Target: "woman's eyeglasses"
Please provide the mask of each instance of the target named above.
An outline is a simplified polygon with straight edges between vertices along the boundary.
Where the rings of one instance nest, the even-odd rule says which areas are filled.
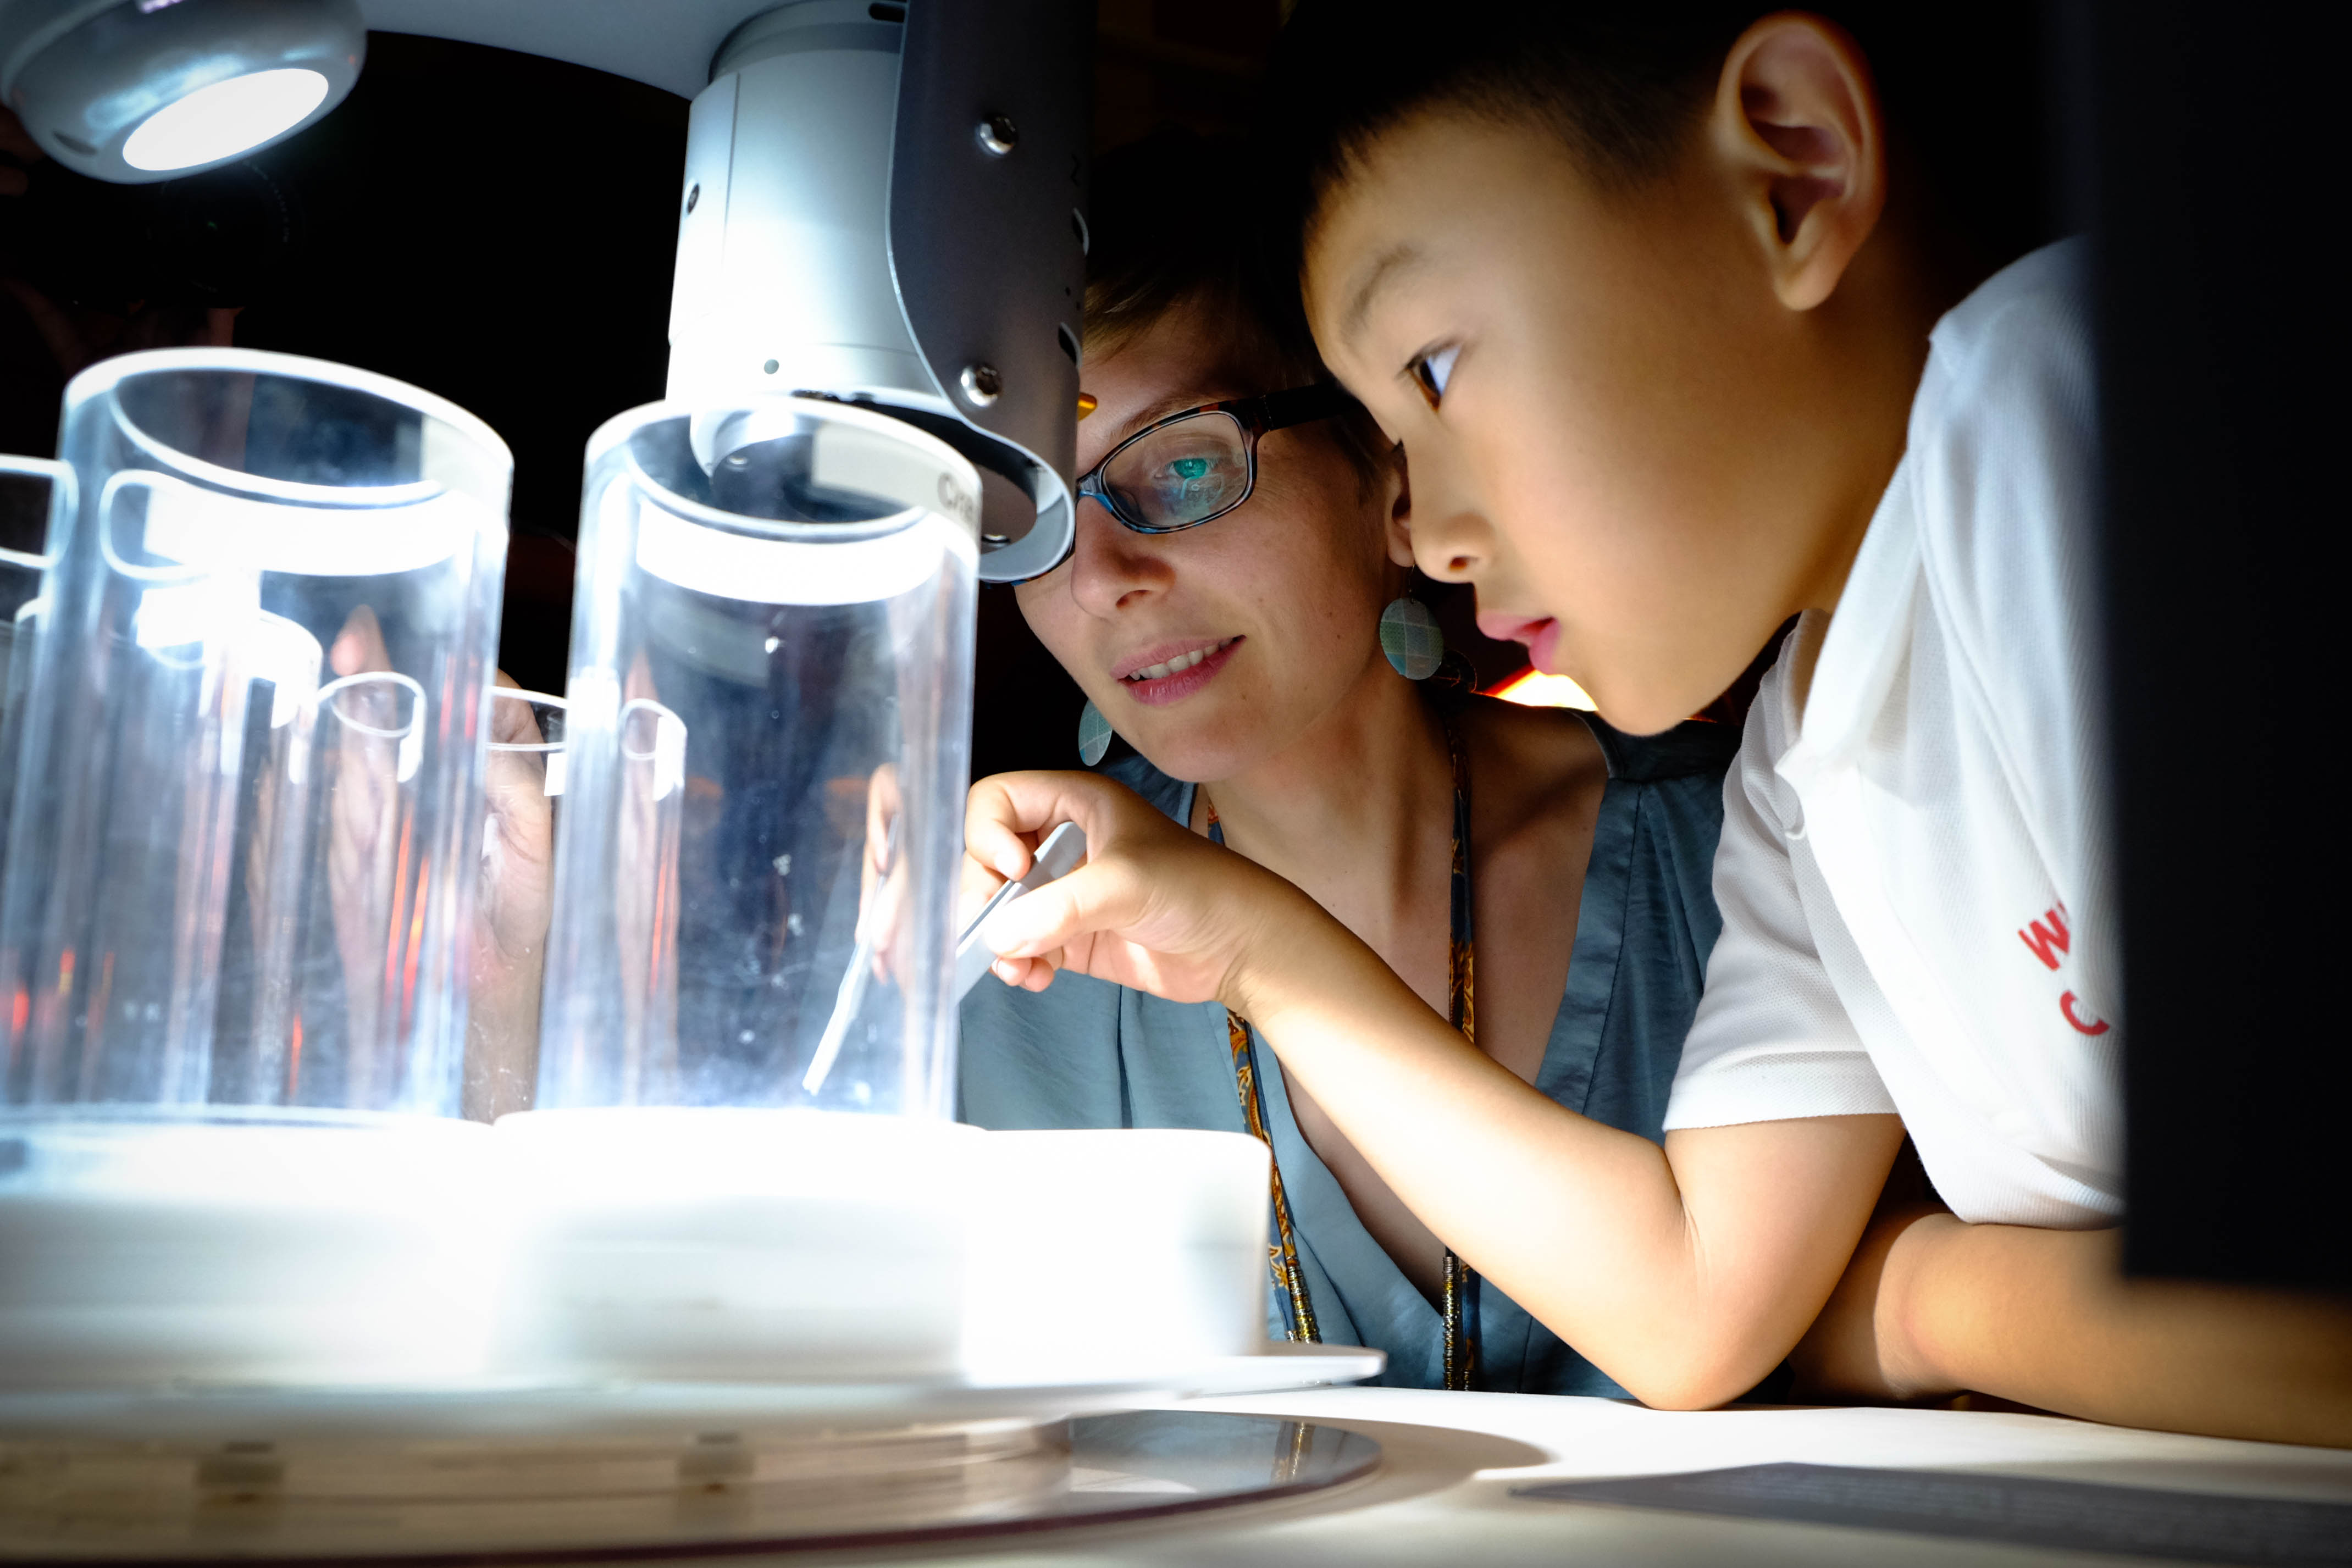
[[[1241,506],[1254,491],[1257,472],[1257,444],[1264,434],[1340,414],[1354,405],[1349,395],[1334,384],[1316,384],[1255,397],[1208,403],[1159,420],[1119,444],[1078,481],[1077,497],[1095,499],[1123,526],[1140,534],[1166,534],[1197,527]]]

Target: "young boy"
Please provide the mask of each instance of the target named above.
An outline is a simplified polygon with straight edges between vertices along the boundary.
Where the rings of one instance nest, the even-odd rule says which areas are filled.
[[[1015,775],[974,791],[972,853],[1009,875],[1026,866],[1025,835],[1068,816],[1087,829],[1090,865],[1006,911],[990,934],[1008,981],[1042,987],[1058,964],[1185,999],[1214,995],[1249,1018],[1378,1172],[1455,1251],[1648,1403],[1703,1406],[1736,1396],[1791,1352],[1821,1392],[1913,1398],[1965,1387],[2103,1420],[2352,1445],[2352,1317],[2338,1303],[2117,1279],[2112,1228],[2121,1216],[2117,1006],[2089,609],[2093,392],[2078,255],[2054,246],[1969,288],[1953,205],[1888,120],[1864,47],[1836,24],[1797,13],[1565,5],[1448,16],[1419,6],[1308,2],[1276,94],[1307,124],[1303,281],[1318,346],[1410,459],[1414,551],[1425,572],[1477,585],[1482,624],[1580,682],[1621,728],[1654,732],[1706,705],[1786,618],[1802,616],[1751,711],[1715,872],[1725,923],[1667,1113],[1664,1149],[1547,1103],[1475,1053],[1297,892],[1195,843],[1095,780]],[[1944,1205],[1872,1215],[1906,1129]]]

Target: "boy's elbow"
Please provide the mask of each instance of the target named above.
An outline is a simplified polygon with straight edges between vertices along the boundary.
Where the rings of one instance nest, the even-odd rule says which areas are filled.
[[[1749,1358],[1725,1359],[1714,1357],[1678,1355],[1661,1359],[1667,1363],[1651,1367],[1629,1368],[1612,1374],[1631,1396],[1648,1407],[1663,1410],[1705,1410],[1728,1404],[1755,1386],[1770,1369],[1769,1364],[1759,1370],[1748,1365]]]
[[[1754,1312],[1748,1293],[1738,1292],[1727,1301],[1720,1292],[1693,1292],[1678,1301],[1645,1294],[1634,1308],[1604,1319],[1538,1312],[1537,1316],[1641,1405],[1658,1410],[1705,1410],[1734,1401],[1757,1386],[1788,1354],[1787,1324],[1774,1314]]]

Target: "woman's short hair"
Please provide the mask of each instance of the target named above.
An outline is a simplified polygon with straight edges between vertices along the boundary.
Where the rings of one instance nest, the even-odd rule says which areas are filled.
[[[1231,362],[1262,379],[1265,392],[1330,380],[1306,323],[1295,275],[1259,149],[1244,139],[1164,128],[1097,159],[1091,177],[1084,341],[1087,360],[1115,355],[1179,308],[1197,308],[1220,334]],[[1370,416],[1358,408],[1328,426],[1368,488],[1396,458]]]

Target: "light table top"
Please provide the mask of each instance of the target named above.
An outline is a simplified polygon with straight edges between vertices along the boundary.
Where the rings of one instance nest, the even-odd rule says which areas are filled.
[[[1375,1388],[1339,1388],[1199,1402],[1186,1407],[1309,1419],[1358,1430],[1382,1445],[1382,1463],[1371,1476],[1314,1495],[1149,1521],[903,1553],[845,1552],[837,1561],[941,1563],[984,1559],[1005,1568],[1068,1568],[1106,1563],[1359,1568],[1381,1564],[1489,1568],[1518,1563],[1777,1564],[1840,1568],[1844,1564],[2076,1563],[2132,1561],[2111,1556],[1812,1524],[1750,1521],[1517,1497],[1514,1489],[1556,1480],[1683,1472],[1778,1462],[1964,1471],[2352,1505],[2352,1452],[2143,1432],[2038,1416],[1905,1409],[1750,1407],[1698,1413],[1660,1412],[1607,1400]]]

